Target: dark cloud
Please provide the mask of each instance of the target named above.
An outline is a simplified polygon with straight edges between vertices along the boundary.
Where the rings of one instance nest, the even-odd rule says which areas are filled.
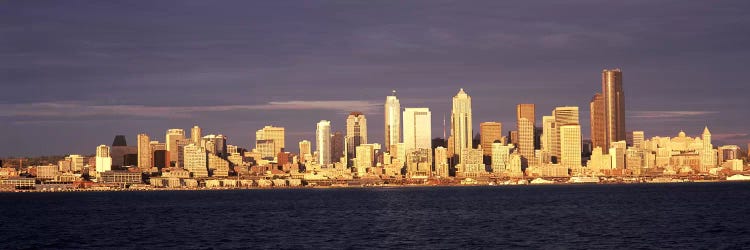
[[[699,130],[706,124],[719,134],[745,134],[747,119],[740,115],[748,105],[746,67],[750,61],[750,15],[750,2],[744,1],[573,1],[376,1],[67,1],[63,2],[7,1],[0,4],[0,104],[6,109],[0,112],[1,154],[90,153],[96,145],[109,142],[114,134],[150,133],[160,140],[166,128],[201,125],[212,131],[229,135],[235,145],[250,146],[254,131],[267,123],[287,127],[292,150],[298,140],[311,137],[318,119],[332,120],[334,130],[344,130],[345,111],[341,109],[267,110],[252,109],[208,110],[212,107],[257,107],[271,103],[333,101],[382,102],[391,89],[397,89],[404,107],[426,106],[432,109],[435,134],[442,134],[441,118],[449,112],[451,98],[461,86],[473,96],[475,121],[502,121],[506,130],[514,128],[515,103],[537,103],[537,116],[548,114],[556,106],[573,105],[581,107],[581,122],[588,126],[588,101],[600,87],[600,69],[618,67],[623,68],[629,116],[628,129],[646,130],[647,135],[673,134],[680,130]],[[382,141],[382,118],[378,109],[354,106],[350,108],[368,110],[371,141]],[[65,110],[40,110],[37,105],[74,103],[86,116],[66,115]],[[57,117],[25,115],[18,112],[57,112]],[[740,144],[744,138],[734,136],[725,141]],[[202,112],[173,113],[192,107]],[[139,115],[132,114],[137,109],[145,112]]]

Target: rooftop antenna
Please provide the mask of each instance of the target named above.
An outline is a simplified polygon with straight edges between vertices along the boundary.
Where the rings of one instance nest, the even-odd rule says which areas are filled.
[[[446,141],[447,141],[446,134],[446,117],[444,112],[443,117],[443,140]]]

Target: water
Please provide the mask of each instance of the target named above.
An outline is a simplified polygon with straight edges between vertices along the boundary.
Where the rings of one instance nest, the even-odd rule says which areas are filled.
[[[504,187],[432,187],[408,188],[197,191],[65,193],[0,193],[0,245],[2,249],[33,248],[75,249],[86,248],[175,248],[186,249],[269,248],[299,249],[308,248],[464,249],[487,248],[657,248],[688,248],[733,249],[750,247],[750,224],[746,219],[750,214],[750,183],[697,183],[693,184],[520,186]]]

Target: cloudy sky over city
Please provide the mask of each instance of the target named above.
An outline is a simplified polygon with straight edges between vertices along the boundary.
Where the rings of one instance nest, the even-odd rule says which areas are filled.
[[[472,98],[475,130],[483,121],[501,121],[505,133],[515,128],[515,104],[535,103],[538,123],[557,106],[580,106],[584,137],[589,137],[589,100],[601,87],[601,70],[607,68],[622,68],[627,110],[627,130],[644,130],[647,136],[675,136],[682,128],[689,136],[697,136],[707,124],[719,143],[745,144],[750,141],[747,108],[750,104],[747,72],[750,61],[750,1],[671,1],[665,0],[601,1],[580,0],[566,1],[95,1],[0,1],[0,146],[0,155],[93,154],[97,144],[111,144],[115,134],[127,135],[128,143],[135,146],[135,135],[143,132],[162,142],[167,128],[189,128],[198,123],[206,133],[223,133],[232,144],[252,149],[255,131],[268,124],[287,128],[287,147],[294,152],[300,139],[313,140],[318,120],[331,120],[333,130],[345,130],[345,116],[351,111],[363,111],[368,119],[369,141],[383,143],[383,102],[395,88],[403,107],[429,107],[433,115],[433,137],[442,136],[444,115],[450,120],[451,97],[462,87]]]

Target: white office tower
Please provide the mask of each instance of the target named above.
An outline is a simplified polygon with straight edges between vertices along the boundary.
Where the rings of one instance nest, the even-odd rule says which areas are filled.
[[[394,90],[392,95],[386,98],[386,102],[384,106],[385,120],[385,131],[384,135],[385,139],[385,151],[389,152],[393,155],[391,151],[391,146],[398,144],[401,140],[401,136],[400,132],[401,126],[400,124],[401,120],[401,108],[399,100],[396,96],[396,91]]]
[[[108,171],[112,170],[111,169],[112,163],[112,159],[110,155],[110,148],[105,145],[101,145],[97,147],[96,152],[96,172],[100,173]]]
[[[168,129],[165,138],[166,148],[169,157],[169,161],[174,162],[179,162],[179,147],[178,142],[185,140],[185,133],[183,129]]]
[[[207,151],[202,147],[198,145],[194,144],[190,144],[184,147],[184,161],[185,169],[191,173],[194,178],[208,177],[208,173],[207,164],[208,164],[207,157]]]
[[[459,162],[461,162],[462,152],[469,152],[464,149],[471,149],[472,147],[473,134],[472,127],[472,120],[471,97],[461,88],[457,95],[453,97],[451,119],[451,134],[453,141],[454,153],[459,154]]]
[[[316,132],[316,149],[318,160],[319,165],[324,166],[328,166],[331,162],[331,126],[330,121],[325,120],[321,120],[317,125]]]
[[[560,127],[560,131],[561,153],[560,165],[569,168],[576,168],[581,166],[581,156],[582,152],[581,135],[581,129],[580,125],[565,125]]]

